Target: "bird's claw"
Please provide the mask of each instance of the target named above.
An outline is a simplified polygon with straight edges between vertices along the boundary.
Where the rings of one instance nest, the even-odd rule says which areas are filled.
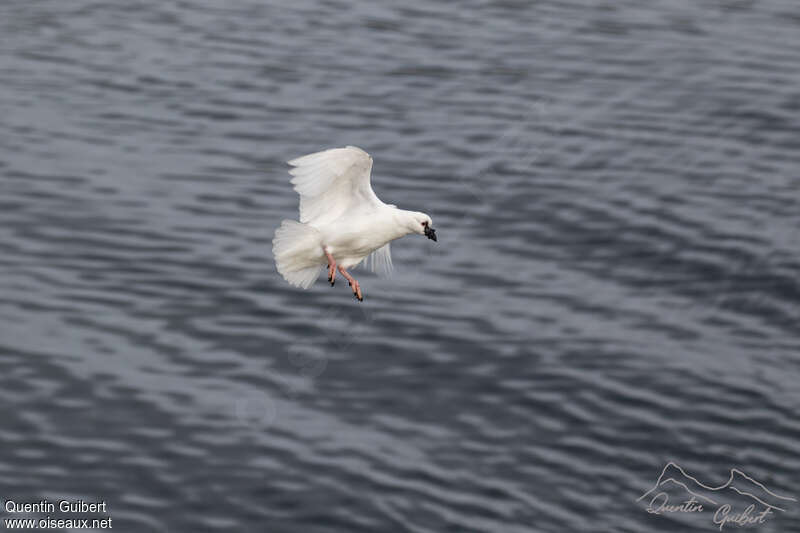
[[[328,264],[328,281],[332,287],[334,286],[335,282],[335,265]]]
[[[354,297],[359,301],[363,301],[363,297],[361,291],[359,282],[349,274],[346,270],[339,266],[339,270],[348,282],[348,284],[352,289]]]

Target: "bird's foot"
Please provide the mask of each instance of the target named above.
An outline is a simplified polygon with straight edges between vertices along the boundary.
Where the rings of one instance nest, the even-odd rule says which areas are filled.
[[[332,287],[334,286],[335,282],[336,272],[336,268],[335,264],[329,264],[328,267],[328,280]]]
[[[359,282],[348,273],[345,269],[340,266],[339,269],[343,276],[348,280],[349,284],[353,291],[354,297],[360,301],[363,301],[363,298]]]
[[[328,280],[332,287],[334,286],[335,282],[336,273],[336,269],[337,265],[335,260],[327,248],[324,247],[323,250],[328,260]]]

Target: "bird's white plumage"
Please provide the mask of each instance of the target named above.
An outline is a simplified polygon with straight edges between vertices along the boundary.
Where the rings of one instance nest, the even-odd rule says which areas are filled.
[[[388,243],[377,249],[368,256],[366,258],[364,262],[365,267],[376,273],[387,276],[390,275],[393,269],[393,265],[391,256],[390,243]]]
[[[376,195],[371,187],[372,157],[366,152],[355,145],[312,153],[287,162],[294,167],[289,172],[293,177],[290,181],[300,196],[300,222],[315,225],[324,225],[337,219],[348,213],[361,212],[368,212],[385,205]],[[393,268],[389,243],[369,254],[364,264],[374,272],[389,275]]]
[[[377,197],[371,187],[370,178],[372,166],[372,159],[365,151],[353,146],[349,146],[315,153],[291,160],[289,164],[295,167],[288,172],[294,177],[290,180],[300,197],[300,222],[320,225],[335,220],[348,212],[378,207],[384,205]]]
[[[393,269],[389,242],[411,232],[422,233],[421,221],[431,221],[424,213],[401,210],[380,200],[371,188],[372,159],[365,151],[353,146],[322,151],[297,158],[288,162],[293,168],[289,171],[292,176],[291,182],[300,197],[300,222],[285,220],[276,232],[273,241],[273,250],[278,270],[290,284],[306,288],[315,282],[321,269],[327,263],[325,249],[331,253],[340,267],[347,268],[358,265],[366,258],[365,265],[374,271],[387,274]]]
[[[273,254],[275,258],[278,270],[291,285],[297,286],[305,289],[311,286],[317,278],[322,267],[324,255],[319,248],[322,237],[316,228],[290,220],[284,220],[281,225],[276,231],[273,241]]]

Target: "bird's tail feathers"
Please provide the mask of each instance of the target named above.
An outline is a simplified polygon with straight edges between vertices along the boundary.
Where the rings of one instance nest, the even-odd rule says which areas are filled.
[[[292,285],[306,289],[311,286],[318,277],[321,269],[324,264],[324,254],[322,250],[321,234],[317,229],[311,226],[291,220],[283,220],[280,227],[276,230],[273,240],[273,252],[278,272]]]

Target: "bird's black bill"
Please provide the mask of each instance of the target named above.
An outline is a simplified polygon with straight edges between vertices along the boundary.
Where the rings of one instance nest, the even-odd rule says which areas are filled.
[[[425,225],[424,234],[427,238],[432,240],[436,242],[437,238],[435,233],[435,229],[431,227]]]

